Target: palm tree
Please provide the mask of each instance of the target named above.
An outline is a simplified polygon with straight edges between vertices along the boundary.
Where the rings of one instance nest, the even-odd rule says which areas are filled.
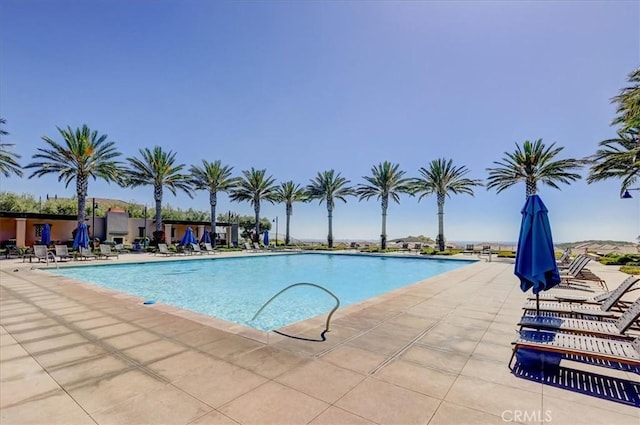
[[[0,143],[0,171],[5,177],[9,177],[10,174],[13,173],[20,177],[23,175],[21,168],[17,161],[21,156],[16,153],[11,151],[9,148],[15,145],[10,143]],[[9,134],[8,132],[1,128],[0,129],[0,136],[5,136]],[[0,125],[6,125],[6,120],[0,117]]]
[[[293,202],[307,202],[308,200],[306,191],[297,184],[292,181],[287,181],[282,183],[276,190],[278,199],[278,202],[285,203],[286,207],[286,224],[285,245],[290,245],[290,218],[293,212]]]
[[[498,193],[520,182],[524,182],[526,186],[526,197],[536,194],[538,190],[538,182],[554,188],[559,189],[557,182],[568,184],[582,177],[578,174],[569,171],[581,168],[583,161],[571,158],[562,160],[553,161],[554,157],[565,148],[561,147],[554,149],[555,143],[547,147],[540,138],[534,142],[524,141],[522,150],[516,142],[516,149],[514,153],[505,152],[506,157],[501,161],[494,161],[498,168],[487,168],[489,175],[487,182],[487,189],[496,188]]]
[[[162,229],[162,210],[163,190],[165,185],[174,196],[179,188],[189,196],[193,198],[191,180],[189,175],[180,173],[185,166],[184,164],[176,165],[175,153],[171,151],[164,151],[161,147],[157,146],[150,150],[149,148],[139,149],[140,158],[128,157],[129,167],[127,174],[127,185],[133,187],[152,185],[154,189],[155,211],[156,230],[154,236],[156,243],[162,239],[161,235]]]
[[[243,201],[250,202],[254,209],[255,217],[255,238],[258,238],[260,233],[260,205],[262,200],[274,203],[278,199],[276,190],[275,179],[271,176],[266,177],[266,169],[257,170],[252,167],[251,170],[242,170],[243,177],[239,178],[238,183],[230,192],[229,197],[231,201],[239,202]]]
[[[202,159],[202,167],[192,166],[190,171],[195,189],[200,190],[209,190],[209,200],[211,211],[211,231],[215,233],[212,241],[212,245],[215,249],[216,243],[215,231],[216,227],[216,216],[217,192],[227,192],[235,186],[237,182],[237,178],[231,178],[233,167],[225,165],[223,166],[220,160],[217,160],[212,163]]]
[[[474,197],[473,186],[482,186],[481,180],[475,179],[471,179],[463,177],[470,171],[464,166],[454,166],[452,159],[441,158],[430,162],[428,168],[421,167],[419,171],[422,177],[413,179],[413,185],[414,193],[420,193],[419,201],[426,196],[435,193],[437,197],[438,217],[438,234],[437,241],[439,250],[443,252],[445,248],[444,225],[444,210],[445,196],[450,198],[450,193],[457,194],[468,194]]]
[[[121,163],[113,159],[121,155],[115,147],[115,142],[107,141],[108,135],[98,135],[98,131],[91,131],[85,123],[81,128],[74,130],[69,126],[65,129],[57,128],[64,141],[64,145],[57,142],[46,136],[41,137],[49,148],[38,148],[39,153],[35,154],[32,158],[42,160],[28,164],[25,168],[32,168],[36,169],[28,178],[39,177],[51,173],[59,174],[58,181],[65,180],[66,188],[75,179],[78,210],[77,211],[77,219],[79,224],[85,222],[85,209],[89,178],[97,179],[99,177],[108,182],[115,182],[122,185],[122,177],[120,169]]]
[[[381,249],[386,249],[387,235],[386,228],[387,212],[390,198],[397,203],[399,203],[399,193],[407,193],[411,194],[412,188],[410,184],[411,179],[402,177],[405,175],[405,171],[399,170],[399,164],[394,164],[387,161],[371,168],[371,176],[362,176],[369,184],[359,184],[355,191],[360,200],[367,200],[374,196],[381,201],[382,217],[381,244]]]
[[[346,203],[346,197],[355,195],[355,190],[347,184],[351,182],[340,175],[340,173],[335,174],[335,171],[332,169],[324,172],[318,172],[316,177],[311,182],[306,189],[309,199],[317,199],[321,202],[325,200],[328,213],[328,234],[327,239],[329,248],[333,248],[333,234],[332,230],[333,210],[335,206],[335,198]]]
[[[616,111],[619,115],[612,121],[612,125],[622,124],[622,130],[626,132],[631,129],[636,129],[640,128],[640,68],[637,68],[628,75],[628,80],[632,85],[621,90],[620,94],[612,98],[612,103],[617,103],[618,106]],[[636,132],[636,139],[639,133]]]
[[[618,178],[622,179],[622,183],[620,191],[621,195],[640,179],[640,145],[638,142],[638,136],[639,130],[637,128],[626,131],[618,130],[618,138],[606,140],[600,142],[601,149],[597,150],[595,154],[589,159],[592,163],[587,180],[589,184],[595,182],[612,178]]]

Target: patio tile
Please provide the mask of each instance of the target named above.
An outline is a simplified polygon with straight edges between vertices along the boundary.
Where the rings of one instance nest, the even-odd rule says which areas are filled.
[[[216,329],[200,325],[201,326],[197,329],[173,336],[173,339],[193,347],[199,347],[221,339],[228,335],[226,332]]]
[[[257,387],[267,381],[265,378],[226,362],[213,359],[212,360],[192,370],[187,374],[172,380],[172,384],[211,406],[217,408],[223,404]]]
[[[5,424],[26,424],[69,425],[80,424],[84,425],[94,423],[88,414],[70,397],[62,390],[60,390],[51,395],[43,398],[38,398],[11,406],[0,410],[0,423]]]
[[[48,318],[40,318],[42,319],[32,320],[5,325],[3,325],[6,330],[13,333],[21,332],[36,329],[59,324],[54,319]]]
[[[358,348],[346,345],[342,345],[322,356],[322,359],[329,362],[346,369],[363,374],[368,374],[386,360],[387,356],[375,353]]]
[[[545,393],[543,397],[543,413],[548,415],[551,419],[550,423],[570,423],[574,425],[607,425],[611,424],[622,425],[637,425],[640,421],[640,408],[621,405],[617,411],[610,409],[602,409],[596,405],[591,405],[583,398],[583,402],[578,403],[563,399],[556,398],[556,392],[547,395],[545,387]],[[591,398],[596,399],[596,397],[589,397]]]
[[[55,336],[68,334],[73,331],[66,326],[56,325],[54,326],[49,326],[30,330],[21,332],[11,332],[12,336],[19,342],[22,343]]]
[[[253,372],[271,379],[275,378],[285,372],[301,365],[309,360],[296,354],[269,346],[264,347],[251,351],[241,355],[234,360],[234,364],[252,371]]]
[[[313,425],[335,425],[339,424],[360,425],[372,425],[375,423],[334,406],[331,406],[308,424]]]
[[[226,337],[199,347],[202,350],[219,357],[227,359],[238,357],[246,353],[261,347],[264,345],[260,343],[246,338],[233,335],[227,335]]]
[[[542,394],[498,384],[475,378],[463,376],[459,376],[445,398],[446,401],[497,416],[501,416],[506,411],[529,411],[527,412],[539,411],[542,405]]]
[[[376,379],[368,378],[338,401],[335,405],[354,414],[365,418],[376,423],[397,424],[427,424],[440,402],[435,399]]]
[[[215,410],[189,423],[189,425],[237,425],[239,424],[235,421],[216,410]]]
[[[102,343],[119,350],[123,350],[135,347],[155,341],[161,340],[157,334],[144,330],[140,330],[108,338],[102,340]]]
[[[115,356],[108,355],[100,357],[81,361],[71,365],[47,371],[61,386],[70,385],[75,385],[82,384],[96,380],[103,376],[119,372],[122,372],[131,367],[130,364]]]
[[[118,335],[127,334],[139,330],[139,327],[126,323],[116,323],[116,324],[95,328],[87,330],[86,332],[96,338],[103,339]]]
[[[40,364],[46,368],[58,367],[67,364],[81,360],[85,360],[105,354],[106,350],[100,346],[95,344],[82,344],[74,346],[46,352],[39,354],[35,354],[34,356]]]
[[[443,372],[404,361],[400,360],[395,360],[378,371],[373,377],[435,398],[442,399],[451,387],[456,379],[456,375]]]
[[[42,369],[40,365],[31,357],[19,357],[9,360],[0,362],[0,382],[21,379],[35,373],[39,373]]]
[[[451,351],[446,351],[424,346],[414,345],[403,353],[400,357],[401,359],[414,362],[436,369],[440,369],[452,373],[459,373],[464,367],[469,357],[465,355]]]
[[[141,394],[109,408],[96,412],[92,415],[98,423],[131,424],[186,424],[212,410],[209,406],[190,396],[168,385],[159,389]]]
[[[315,360],[307,363],[284,374],[275,380],[283,384],[329,403],[333,403],[358,384],[364,379],[364,375],[359,374],[343,369],[321,360]]]
[[[217,409],[223,413],[243,425],[286,424],[299,424],[308,423],[326,409],[329,405],[321,401],[274,382],[269,382]]]
[[[87,339],[77,334],[70,334],[57,337],[48,338],[22,344],[27,351],[31,353],[35,353],[57,349],[89,342]]]
[[[102,316],[89,318],[85,320],[77,320],[73,322],[74,326],[85,330],[89,329],[98,328],[105,326],[116,324],[121,322],[121,321],[112,317],[108,316],[100,315]]]
[[[445,401],[440,406],[429,423],[429,425],[473,424],[478,425],[505,425],[506,421],[502,417],[475,410]],[[507,419],[512,419],[510,415]],[[510,423],[514,423],[513,421],[509,421]]]
[[[149,369],[166,378],[170,381],[176,380],[198,369],[206,373],[209,368],[214,368],[218,365],[226,363],[221,360],[213,358],[209,355],[193,351],[184,351],[179,353],[147,365]]]
[[[181,345],[165,340],[156,340],[158,341],[149,342],[143,345],[139,345],[133,348],[127,349],[122,351],[123,354],[141,363],[147,363],[176,354],[183,351],[187,350],[187,348]]]
[[[41,370],[30,374],[20,379],[2,380],[2,391],[0,391],[0,409],[4,409],[10,406],[24,402],[30,399],[43,398],[53,395],[61,390],[60,386],[48,374]]]
[[[22,346],[16,343],[11,344],[0,345],[0,362],[19,358],[28,356],[28,354],[22,347]]]
[[[74,386],[68,389],[69,394],[90,414],[110,408],[144,393],[156,390],[161,389],[168,384],[152,377],[138,370],[131,370],[123,373],[105,378],[98,381],[93,381],[85,385]]]

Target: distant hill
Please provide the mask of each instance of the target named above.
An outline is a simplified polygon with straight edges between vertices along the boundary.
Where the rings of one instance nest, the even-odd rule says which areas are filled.
[[[435,243],[435,241],[429,237],[427,237],[423,235],[418,235],[420,236],[409,236],[395,239],[388,241],[392,243],[398,242],[396,243],[413,243],[417,242],[422,243]]]
[[[558,249],[564,249],[578,245],[585,244],[602,245],[623,246],[636,245],[632,242],[626,241],[602,240],[586,240],[584,241],[568,242],[555,244]]]

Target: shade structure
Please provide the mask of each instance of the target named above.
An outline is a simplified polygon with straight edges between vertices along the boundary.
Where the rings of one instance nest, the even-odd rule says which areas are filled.
[[[202,236],[200,240],[200,243],[211,243],[211,237],[210,232],[206,229],[205,229]]]
[[[44,245],[48,246],[51,242],[51,232],[50,225],[45,223],[42,229],[41,240],[41,244]]]
[[[74,250],[79,248],[77,247],[88,248],[89,244],[89,240],[88,229],[86,223],[79,223],[74,239],[73,246]]]
[[[548,218],[548,210],[538,195],[531,195],[527,199],[522,211],[522,220],[518,242],[515,269],[515,274],[520,280],[520,285],[523,293],[531,289],[534,294],[547,290],[560,283],[561,279],[557,268],[550,224]]]
[[[267,246],[269,245],[269,232],[265,230],[264,232],[263,241],[264,245]]]
[[[181,241],[181,245],[185,246],[190,244],[194,244],[198,243],[193,233],[193,231],[191,227],[187,227],[187,228],[183,237]]]

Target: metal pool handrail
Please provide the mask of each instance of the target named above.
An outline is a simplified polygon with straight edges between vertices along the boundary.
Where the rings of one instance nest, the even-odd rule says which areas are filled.
[[[334,313],[338,308],[340,304],[338,297],[330,291],[323,287],[313,283],[300,282],[288,286],[277,293],[268,300],[256,313],[251,320],[253,320],[262,312],[264,308],[280,295],[291,288],[298,286],[310,286],[318,288],[326,292],[330,295],[336,300],[336,304],[330,312],[327,317],[326,324],[324,332],[328,332],[331,318]]]

